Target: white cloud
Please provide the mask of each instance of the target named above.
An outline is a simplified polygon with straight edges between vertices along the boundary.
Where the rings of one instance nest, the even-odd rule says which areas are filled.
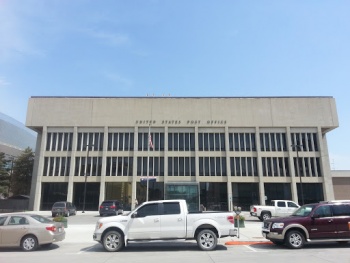
[[[7,81],[4,77],[0,76],[0,88],[6,86],[10,85],[11,83]]]
[[[128,42],[129,42],[129,38],[125,35],[124,35],[117,33],[105,32],[91,29],[85,31],[89,36],[103,41],[105,43],[109,45],[116,46],[122,45]]]

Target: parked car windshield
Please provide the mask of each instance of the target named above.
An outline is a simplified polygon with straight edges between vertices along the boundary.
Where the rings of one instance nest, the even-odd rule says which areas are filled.
[[[293,216],[297,216],[306,217],[311,213],[314,208],[315,208],[316,204],[312,205],[305,205],[296,210],[292,215]]]
[[[31,215],[32,218],[42,223],[52,223],[53,221],[45,217],[38,215]]]

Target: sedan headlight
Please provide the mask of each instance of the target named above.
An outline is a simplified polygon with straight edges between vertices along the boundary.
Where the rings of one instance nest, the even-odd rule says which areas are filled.
[[[272,229],[276,229],[283,228],[284,227],[284,223],[273,223],[272,228]]]

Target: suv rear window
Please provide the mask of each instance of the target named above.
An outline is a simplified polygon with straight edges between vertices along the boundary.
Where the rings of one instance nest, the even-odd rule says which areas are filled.
[[[345,204],[343,205],[333,205],[333,212],[334,216],[350,216],[350,205],[345,205]]]
[[[55,207],[65,207],[65,203],[61,202],[60,203],[56,203],[52,206]]]

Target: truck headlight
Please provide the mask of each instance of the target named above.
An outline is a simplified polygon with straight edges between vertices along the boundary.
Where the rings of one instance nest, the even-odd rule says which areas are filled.
[[[273,223],[272,228],[273,229],[283,228],[284,227],[284,223]]]
[[[97,222],[96,226],[96,230],[100,229],[101,227],[102,229],[103,224],[98,222]]]

